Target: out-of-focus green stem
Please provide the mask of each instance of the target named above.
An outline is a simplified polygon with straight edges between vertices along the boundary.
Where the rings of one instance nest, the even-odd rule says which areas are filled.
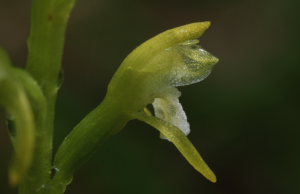
[[[22,84],[31,103],[35,120],[35,126],[39,127],[35,132],[35,138],[36,142],[40,142],[46,138],[46,130],[41,130],[45,123],[46,119],[47,121],[46,114],[46,101],[44,96],[40,88],[34,79],[26,72],[20,69],[14,69],[14,74],[18,79],[18,81]],[[46,168],[49,161],[48,161],[41,157],[37,157],[36,153],[42,153],[45,149],[47,152],[48,144],[40,143],[34,148],[34,157],[32,162],[31,167],[20,186],[20,192],[29,191],[26,193],[30,192],[36,188],[38,183],[40,184],[47,179],[47,174],[43,174],[38,171],[42,169],[45,173],[47,172]],[[35,180],[34,184],[31,183],[31,180]],[[39,176],[37,178],[34,176]],[[43,176],[43,178],[40,177]]]
[[[37,131],[36,132],[36,140],[37,146],[34,152],[34,156],[32,165],[25,179],[20,186],[20,194],[32,194],[37,192],[50,178],[52,155],[53,127],[55,107],[57,92],[59,88],[58,83],[63,51],[65,32],[69,16],[75,2],[75,0],[33,0],[32,5],[31,28],[28,43],[29,54],[27,64],[27,70],[37,82],[41,88],[46,101],[40,106],[45,106],[45,114],[42,118],[37,115],[36,122]],[[35,107],[35,109],[44,109],[41,107]]]
[[[11,64],[8,54],[4,50],[0,48],[0,106],[5,108],[6,112],[10,114],[10,116],[15,124],[16,128],[16,132],[13,136],[11,133],[11,138],[15,152],[10,170],[9,171],[9,180],[11,185],[14,186],[19,183],[24,176],[30,166],[32,159],[33,152],[35,144],[35,127],[32,108],[29,100],[25,90],[22,83],[18,79],[18,75],[16,75],[14,69]]]
[[[2,93],[0,97],[0,104],[5,108],[7,112],[13,116],[15,121],[17,130],[17,134],[13,142],[15,150],[14,158],[9,172],[9,177],[11,185],[14,186],[19,183],[20,179],[23,177],[31,163],[34,145],[34,127],[33,116],[29,101],[28,100],[22,87],[16,82],[10,80],[6,80],[0,82],[0,92]]]

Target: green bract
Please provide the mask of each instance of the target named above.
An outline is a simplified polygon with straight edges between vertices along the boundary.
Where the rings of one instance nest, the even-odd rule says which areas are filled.
[[[161,132],[161,136],[173,142],[178,149],[191,164],[196,169],[208,179],[215,183],[216,179],[214,174],[205,163],[196,150],[186,137],[190,130],[186,115],[178,99],[181,93],[174,87],[192,84],[200,81],[206,78],[210,73],[214,64],[218,62],[218,59],[203,49],[198,45],[199,41],[195,39],[200,37],[206,29],[210,26],[210,22],[199,22],[172,29],[164,32],[147,41],[133,51],[123,62],[110,83],[107,96],[120,104],[120,110],[155,127]],[[149,110],[144,111],[147,105],[153,103],[154,108],[155,117],[151,114]]]

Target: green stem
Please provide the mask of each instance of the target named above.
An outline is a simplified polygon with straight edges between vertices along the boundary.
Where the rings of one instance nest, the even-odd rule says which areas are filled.
[[[71,182],[73,175],[74,171],[78,169],[92,154],[96,149],[105,139],[121,130],[130,119],[124,111],[123,113],[120,109],[119,103],[115,102],[112,98],[106,97],[102,103],[85,117],[71,132],[65,139],[59,149],[56,155],[53,169],[55,173],[53,180],[47,186],[47,194],[59,194],[64,192],[66,186]]]
[[[60,71],[63,51],[65,32],[69,16],[75,2],[75,0],[33,0],[31,24],[31,29],[28,44],[29,54],[27,64],[27,70],[37,82],[41,88],[47,102],[41,106],[45,106],[45,116],[42,112],[36,115],[36,147],[33,160],[32,165],[27,175],[20,186],[20,194],[30,194],[35,193],[44,184],[49,181],[52,162],[52,145],[53,139],[55,106],[57,94],[59,87],[58,79]]]
[[[57,86],[57,81],[61,66],[61,58],[62,58],[66,27],[69,16],[74,4],[75,0],[33,0],[31,28],[28,45],[29,53],[27,69],[33,76],[42,87],[46,94],[46,96],[50,95],[56,92]]]

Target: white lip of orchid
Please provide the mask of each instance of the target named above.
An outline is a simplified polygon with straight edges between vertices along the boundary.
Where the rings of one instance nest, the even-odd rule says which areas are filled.
[[[153,103],[152,104],[154,108],[154,112],[156,117],[161,119],[169,123],[178,128],[187,136],[190,132],[190,126],[187,120],[187,117],[185,113],[181,104],[180,103],[178,98],[180,97],[181,93],[175,88],[170,88],[165,94],[163,97],[159,98],[155,98]],[[162,134],[160,134],[160,138],[170,140]]]

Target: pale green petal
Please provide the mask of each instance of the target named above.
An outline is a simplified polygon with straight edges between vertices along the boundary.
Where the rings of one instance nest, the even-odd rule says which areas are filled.
[[[210,169],[203,159],[199,153],[193,145],[181,130],[174,126],[158,118],[151,116],[147,115],[146,113],[140,112],[135,115],[136,118],[147,123],[152,126],[158,130],[171,141],[186,159],[192,166],[206,178],[212,182],[216,182],[216,177],[212,170]]]

